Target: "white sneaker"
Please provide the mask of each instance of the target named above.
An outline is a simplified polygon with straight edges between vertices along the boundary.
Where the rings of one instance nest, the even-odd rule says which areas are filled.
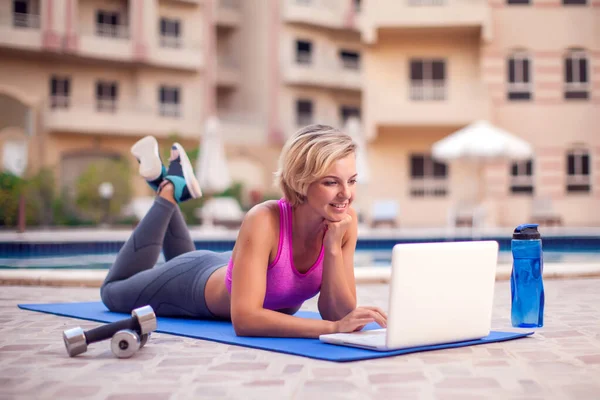
[[[162,163],[159,152],[159,148],[157,140],[152,136],[146,136],[134,144],[131,148],[131,153],[139,161],[139,173],[148,183],[156,192],[166,173],[166,169]]]

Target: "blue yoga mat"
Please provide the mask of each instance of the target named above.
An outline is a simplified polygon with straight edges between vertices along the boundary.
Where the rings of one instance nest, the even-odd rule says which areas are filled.
[[[424,351],[452,348],[510,340],[525,337],[534,332],[517,333],[492,331],[486,338],[455,343],[418,347],[382,352],[335,345],[323,343],[316,339],[237,337],[230,321],[213,321],[158,317],[157,332],[207,340],[223,343],[302,356],[317,359],[340,362],[354,361],[386,357]],[[86,302],[82,303],[24,304],[18,306],[23,309],[88,320],[107,323],[127,318],[128,315],[110,312],[101,302]],[[301,311],[294,315],[305,318],[320,319],[319,313]],[[373,323],[368,325],[365,329],[375,329],[380,327]]]

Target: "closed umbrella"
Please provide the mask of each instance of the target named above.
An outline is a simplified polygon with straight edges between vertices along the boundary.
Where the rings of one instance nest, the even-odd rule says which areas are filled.
[[[222,192],[231,186],[232,180],[229,172],[225,155],[224,145],[220,133],[220,125],[217,117],[211,117],[207,120],[205,132],[200,144],[200,153],[196,163],[196,173],[201,188],[206,198]],[[213,198],[206,201],[202,210],[203,226],[213,228],[213,221],[214,217],[211,204],[218,200]]]
[[[220,133],[220,125],[217,117],[211,117],[207,120],[205,132],[200,144],[200,153],[196,165],[196,173],[202,191],[209,194],[216,194],[221,192],[230,187],[232,182],[229,172],[225,155],[224,146]]]
[[[358,178],[358,183],[362,185],[367,185],[370,179],[370,174],[367,157],[366,141],[361,129],[360,121],[355,117],[350,117],[347,121],[345,127],[346,133],[357,143],[358,147],[356,153],[356,162]]]

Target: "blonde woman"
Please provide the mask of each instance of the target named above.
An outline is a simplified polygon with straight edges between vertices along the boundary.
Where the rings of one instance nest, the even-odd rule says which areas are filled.
[[[101,289],[102,302],[112,311],[129,313],[132,309],[150,304],[158,316],[175,316],[208,319],[231,319],[237,335],[244,336],[303,337],[316,338],[321,334],[361,330],[370,321],[385,327],[387,318],[383,311],[375,307],[357,307],[354,271],[354,255],[357,239],[357,217],[351,205],[354,198],[356,181],[355,144],[349,136],[329,126],[312,125],[298,131],[285,145],[280,157],[276,181],[285,196],[278,201],[267,201],[252,208],[245,216],[232,252],[219,253],[195,248],[177,204],[202,195],[191,164],[182,147],[176,143],[172,147],[169,168],[164,168],[158,154],[158,145],[153,137],[145,137],[131,148],[140,163],[140,173],[157,192],[156,201],[121,250]],[[323,320],[306,319],[293,316],[303,303],[318,294],[318,308]],[[166,262],[154,268],[162,248]]]

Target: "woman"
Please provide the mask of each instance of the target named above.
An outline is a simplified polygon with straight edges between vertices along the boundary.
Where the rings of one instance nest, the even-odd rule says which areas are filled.
[[[155,138],[145,137],[131,148],[140,164],[140,173],[158,194],[154,204],[120,251],[101,288],[102,301],[112,311],[129,313],[134,308],[150,304],[158,316],[172,316],[208,319],[231,319],[236,333],[241,336],[316,337],[322,334],[361,330],[368,322],[376,322],[385,328],[387,316],[377,307],[357,307],[353,260],[357,237],[357,220],[355,212],[350,206],[354,198],[356,181],[355,144],[348,135],[328,126],[312,125],[297,132],[285,145],[280,157],[276,180],[284,195],[280,201],[267,201],[255,206],[246,214],[232,252],[220,253],[204,250],[196,250],[177,204],[202,195],[186,152],[177,142],[172,147],[168,171],[161,163]],[[319,293],[318,308],[323,320],[305,319],[292,316],[305,301]],[[166,262],[154,268],[162,247]]]

